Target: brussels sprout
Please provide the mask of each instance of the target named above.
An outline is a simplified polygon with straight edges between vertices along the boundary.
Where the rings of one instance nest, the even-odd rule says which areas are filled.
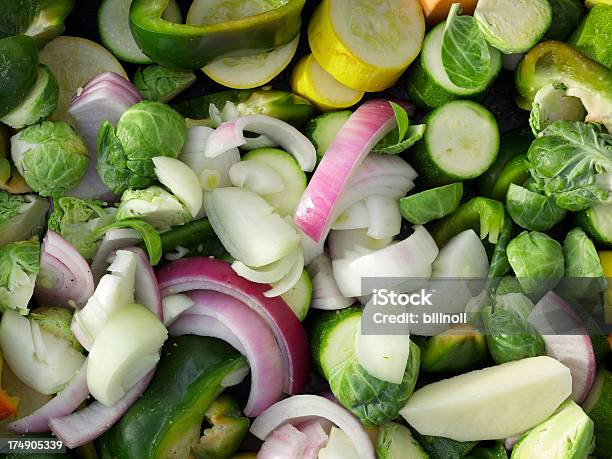
[[[403,380],[399,385],[380,380],[368,374],[359,363],[355,354],[345,360],[330,370],[329,375],[329,383],[332,391],[340,403],[367,425],[381,425],[395,419],[399,412],[413,392],[419,372],[420,360],[420,348],[411,341],[409,357]]]
[[[78,184],[86,171],[88,160],[88,153],[87,148],[83,140],[70,125],[62,121],[47,121],[28,127],[11,138],[11,150],[12,158],[18,170],[23,176],[27,184],[35,191],[44,196],[58,197]]]
[[[565,276],[560,285],[560,290],[566,295],[573,298],[582,298],[605,290],[607,284],[601,262],[596,249],[593,243],[581,228],[573,228],[566,236],[563,243],[563,251],[565,259]]]
[[[539,89],[534,98],[529,121],[530,125],[535,136],[555,121],[562,120],[572,120],[581,121],[585,119],[586,111],[579,98],[567,95],[567,88],[562,84],[549,84]]]
[[[2,14],[0,18],[0,38],[16,35],[28,35],[32,37],[38,46],[42,46],[65,30],[64,21],[74,6],[74,0],[0,0],[0,10]]]
[[[528,317],[534,305],[527,297],[519,293],[511,293],[497,296],[494,307],[488,306],[483,309],[483,320],[487,333],[487,343],[491,354],[496,363],[500,364],[515,360],[542,355],[545,353],[545,344],[543,338],[538,332],[528,321]]]
[[[414,438],[412,434],[408,428],[398,423],[391,422],[382,426],[379,433],[376,445],[376,453],[378,459],[399,459],[403,458],[418,459],[427,459],[430,457],[421,446]]]
[[[173,69],[154,64],[144,67],[139,68],[135,74],[133,80],[135,86],[145,99],[162,102],[166,103],[191,86],[196,80],[195,74],[190,70]]]
[[[59,95],[59,86],[52,72],[45,65],[40,65],[38,69],[38,73],[36,82],[22,102],[10,112],[3,116],[0,121],[15,128],[20,128],[37,123],[49,117],[55,110],[57,106]]]
[[[205,429],[197,445],[191,447],[191,451],[195,459],[227,458],[237,451],[249,428],[249,418],[242,416],[236,400],[226,395],[222,395],[213,401],[204,414],[204,418],[211,427]]]
[[[400,210],[403,217],[410,222],[414,224],[424,224],[436,219],[442,218],[450,214],[456,210],[460,202],[463,195],[463,184],[459,182],[423,191],[400,199]]]
[[[555,287],[564,275],[564,259],[561,245],[555,240],[543,233],[537,232],[522,232],[508,244],[507,251],[508,260],[523,289],[530,295],[540,296]]]
[[[159,156],[166,156],[177,158],[181,151],[185,140],[187,127],[185,121],[181,115],[163,103],[151,101],[144,101],[130,107],[121,117],[116,129],[108,122],[102,122],[97,141],[98,145],[98,159],[97,170],[104,184],[116,194],[120,195],[127,189],[133,189],[144,188],[153,183],[155,176],[152,158]]]
[[[306,123],[315,113],[315,109],[309,101],[291,92],[261,88],[263,89],[235,90],[229,90],[198,97],[175,105],[176,110],[187,118],[198,119],[209,118],[210,105],[214,104],[217,109],[222,110],[227,102],[235,104],[239,116],[255,114],[267,115],[284,121],[298,127]]]
[[[24,316],[28,313],[28,304],[33,294],[36,277],[40,268],[40,244],[34,239],[26,241],[14,242],[0,248],[0,311],[5,311],[12,308]]]
[[[506,214],[501,228],[495,248],[491,257],[488,276],[489,282],[496,282],[498,278],[504,276],[510,272],[511,268],[507,256],[507,246],[513,236],[514,226],[511,219]]]
[[[422,348],[421,357],[421,370],[428,372],[460,372],[472,369],[485,362],[487,358],[486,338],[469,325],[467,324],[458,327],[454,327],[444,332],[429,339],[426,345]]]
[[[175,196],[158,186],[152,186],[142,190],[127,190],[123,193],[116,217],[117,221],[133,218],[139,218],[147,222],[159,230],[166,230],[173,226],[182,225],[190,221],[191,217],[190,213],[180,201]]]
[[[47,200],[32,194],[24,195],[12,195],[4,191],[0,190],[0,248],[9,243],[40,235],[44,229],[46,214],[49,208],[49,204]]]
[[[507,210],[514,221],[523,228],[535,231],[544,231],[549,229],[564,219],[566,211],[555,204],[554,200],[538,193],[523,187],[515,184],[510,184],[506,198]]]
[[[42,330],[46,331],[57,337],[62,339],[68,342],[72,348],[79,352],[84,352],[83,348],[70,329],[73,314],[69,309],[60,307],[39,307],[32,311],[29,317],[33,321],[37,322]]]
[[[526,459],[550,457],[561,458],[584,458],[592,452],[594,447],[594,423],[574,401],[568,399],[548,419],[522,435],[514,447],[511,455],[511,459]]]
[[[48,227],[60,235],[74,246],[85,259],[92,259],[97,251],[100,243],[99,229],[112,223],[115,217],[116,209],[102,207],[105,203],[98,201],[81,199],[72,197],[62,197],[55,201],[53,212],[49,215]]]

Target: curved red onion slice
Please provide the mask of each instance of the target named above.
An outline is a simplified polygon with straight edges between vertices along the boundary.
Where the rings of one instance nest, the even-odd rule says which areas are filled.
[[[122,76],[114,72],[107,71],[100,74],[95,77],[88,82],[82,87],[83,91],[103,81],[110,81],[122,86],[126,89],[130,91],[134,96],[139,97],[142,101],[142,96],[136,88],[129,80]]]
[[[61,306],[74,305],[81,308],[93,294],[94,288],[93,278],[89,266],[86,261],[72,245],[58,234],[53,231],[48,230],[43,240],[40,267],[40,272],[37,279],[34,293],[37,300],[44,304]]]
[[[107,431],[122,417],[129,408],[142,394],[148,386],[156,370],[152,370],[148,374],[126,393],[124,397],[111,407],[109,407],[97,401],[78,411],[67,416],[50,419],[49,426],[54,435],[64,443],[64,445],[70,448],[75,448],[83,445],[97,438]]]
[[[29,415],[9,424],[7,428],[10,432],[21,434],[45,432],[49,432],[49,421],[54,418],[68,415],[78,408],[80,404],[84,402],[89,395],[86,377],[87,373],[87,362],[86,360],[80,370],[68,385],[52,399],[40,408]]]
[[[344,432],[351,439],[360,459],[375,459],[376,457],[373,445],[359,420],[341,406],[323,397],[315,395],[297,395],[278,402],[269,408],[256,418],[249,430],[261,440],[265,440],[276,428],[286,423],[298,424],[314,417],[319,417],[329,420]]]
[[[323,237],[333,221],[335,207],[347,185],[366,156],[379,141],[396,126],[395,116],[392,107],[388,101],[382,100],[373,100],[362,104],[342,127],[334,139],[313,175],[295,213],[295,223],[308,236],[317,242]]]
[[[282,354],[285,368],[285,391],[290,394],[299,393],[307,383],[309,375],[310,355],[307,337],[304,328],[292,311],[280,297],[266,298],[263,293],[270,287],[263,284],[256,284],[238,276],[233,270],[228,262],[204,257],[193,257],[176,261],[161,268],[156,272],[162,296],[194,290],[211,290],[226,294],[240,300],[259,314],[271,328]]]
[[[283,362],[281,354],[273,334],[267,324],[256,312],[240,301],[228,295],[212,291],[201,290],[191,292],[187,295],[194,301],[194,306],[181,316],[171,328],[170,333],[177,327],[182,327],[193,320],[193,315],[201,315],[205,317],[211,317],[221,324],[222,328],[215,330],[215,322],[201,322],[191,328],[192,333],[201,336],[212,336],[224,339],[222,335],[226,335],[228,331],[233,337],[232,341],[238,341],[241,346],[236,348],[246,356],[251,368],[251,391],[246,405],[244,409],[245,414],[250,417],[258,415],[264,410],[281,399],[283,392]]]

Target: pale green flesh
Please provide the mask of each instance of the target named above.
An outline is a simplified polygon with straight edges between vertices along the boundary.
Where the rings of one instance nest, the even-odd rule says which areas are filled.
[[[425,135],[429,153],[437,167],[448,174],[462,178],[473,178],[484,172],[496,158],[499,141],[499,133],[494,118],[482,107],[474,103],[464,101],[450,102],[439,110],[431,120]]]
[[[598,204],[588,211],[589,216],[594,229],[599,235],[603,239],[609,242],[612,242],[612,203],[601,203],[603,204]]]
[[[293,311],[300,321],[304,320],[308,312],[312,296],[312,283],[308,272],[304,269],[301,276],[296,284],[288,291],[282,295],[282,298]],[[276,283],[271,285],[274,287]]]
[[[328,331],[326,340],[321,344],[320,357],[321,366],[327,375],[330,370],[350,357],[355,352],[355,335],[361,322],[360,315],[351,315],[339,323],[332,323],[333,330]]]
[[[130,62],[142,64],[148,64],[152,62],[146,55],[144,55],[136,43],[131,33],[129,26],[129,11],[132,0],[105,0],[99,11],[98,25],[101,38],[104,45],[119,58]]]
[[[191,7],[187,19],[187,24],[206,25],[221,23],[256,15],[275,9],[287,3],[287,0],[251,0],[247,1],[241,0],[195,0]]]
[[[452,83],[447,74],[442,63],[441,52],[444,34],[444,23],[441,23],[429,32],[424,44],[421,57],[423,66],[426,71],[437,84],[449,92],[456,95],[471,95],[479,93],[486,89],[486,86],[481,88],[473,89],[467,89],[459,87]],[[489,48],[491,59],[491,69],[489,77],[489,81],[495,78],[501,67],[501,53],[492,47]]]

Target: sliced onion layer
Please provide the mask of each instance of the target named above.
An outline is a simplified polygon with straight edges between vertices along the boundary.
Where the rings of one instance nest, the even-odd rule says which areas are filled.
[[[299,423],[306,419],[317,417],[329,420],[344,432],[351,440],[358,454],[358,459],[375,459],[376,457],[373,445],[362,425],[354,416],[341,406],[323,397],[315,395],[297,395],[281,401],[270,407],[254,420],[250,430],[255,436],[262,440],[266,440],[271,433],[280,426],[286,423]]]
[[[394,113],[390,104],[383,100],[374,100],[362,104],[353,114],[340,130],[329,147],[311,179],[297,209],[295,219],[297,226],[303,230],[306,235],[316,241],[324,237],[335,217],[334,213],[336,205],[358,167],[369,152],[396,124]]]
[[[220,323],[224,329],[228,330],[240,344],[239,350],[247,357],[251,370],[251,389],[248,401],[244,409],[245,414],[250,417],[258,415],[264,410],[282,398],[283,390],[283,361],[280,350],[268,325],[256,312],[234,297],[218,292],[202,290],[190,292],[188,296],[194,301],[194,306],[171,327],[171,335],[175,327],[179,328],[191,321],[193,314],[211,317]],[[206,327],[194,328],[190,331],[195,335],[222,337],[217,335],[214,329]]]
[[[112,229],[106,232],[96,253],[91,265],[91,271],[96,284],[105,273],[109,263],[108,259],[115,250],[137,245],[142,239],[138,231],[128,228],[121,228],[117,229]]]
[[[285,391],[290,394],[299,393],[307,383],[309,375],[310,352],[304,328],[292,311],[280,297],[267,298],[264,293],[267,289],[266,285],[251,282],[237,275],[232,269],[230,264],[225,261],[201,257],[193,257],[176,261],[161,268],[156,272],[162,296],[194,290],[210,290],[224,293],[241,301],[256,311],[270,326],[282,353],[285,371],[284,380]]]
[[[95,440],[112,427],[125,413],[147,388],[155,372],[151,371],[126,393],[124,397],[112,406],[107,406],[97,401],[80,410],[69,415],[52,419],[49,423],[50,431],[69,448],[75,448]]]
[[[140,247],[127,247],[122,249],[137,254],[137,259],[134,292],[135,301],[140,304],[146,307],[158,317],[162,322],[164,320],[161,295],[155,273],[152,268],[147,254]]]
[[[295,157],[302,170],[309,172],[313,170],[316,164],[316,152],[311,142],[294,127],[280,120],[264,115],[247,115],[222,123],[208,139],[206,146],[206,156],[213,158],[231,149],[244,145],[247,141],[244,135],[244,131],[262,134],[274,141]]]
[[[312,280],[313,290],[311,305],[314,309],[333,310],[342,309],[350,306],[355,300],[352,298],[347,298],[342,295],[333,276],[331,260],[326,254],[322,254],[310,263],[307,268]]]
[[[65,306],[82,307],[93,293],[94,289],[94,282],[89,266],[86,261],[72,245],[58,234],[53,231],[49,230],[43,240],[40,264],[40,271],[38,275],[34,292],[35,298],[42,304],[53,306]]]

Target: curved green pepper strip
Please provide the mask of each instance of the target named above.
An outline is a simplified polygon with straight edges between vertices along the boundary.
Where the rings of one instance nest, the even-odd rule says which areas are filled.
[[[612,71],[600,64],[584,56],[570,45],[555,41],[548,41],[539,44],[530,50],[520,62],[515,73],[515,83],[522,103],[527,103],[530,108],[538,90],[544,86],[550,84],[562,83],[568,88],[567,95],[580,98],[588,113],[587,121],[595,121],[604,123],[608,129],[612,131]]]
[[[195,459],[224,459],[229,457],[237,451],[249,428],[249,419],[242,415],[237,403],[233,398],[225,395],[221,395],[210,405],[204,415],[205,420],[212,426],[204,430],[203,435],[200,439],[198,444],[192,447],[191,451]]]
[[[143,240],[148,253],[151,266],[155,266],[160,261],[162,253],[162,245],[160,237],[156,229],[151,225],[143,220],[135,219],[128,219],[119,221],[103,227],[97,230],[97,235],[101,236],[109,230],[116,228],[130,228],[139,232]]]
[[[511,271],[511,267],[508,261],[506,250],[508,244],[512,238],[514,226],[511,219],[506,213],[504,220],[504,222],[500,231],[490,263],[488,276],[489,280],[494,281],[506,275]]]
[[[431,234],[438,246],[442,247],[453,237],[463,231],[469,229],[473,229],[484,240],[488,235],[488,241],[493,244],[497,243],[500,232],[506,219],[504,207],[501,202],[491,199],[480,197],[475,197],[459,206],[456,211],[444,218],[436,222],[431,229]]]
[[[162,15],[170,0],[133,0],[130,12],[130,27],[135,40],[143,52],[155,62],[168,67],[190,69],[199,69],[217,58],[230,53],[252,53],[258,50],[263,51],[289,43],[300,32],[301,20],[301,12],[306,0],[289,0],[283,5],[275,9],[256,15],[220,23],[204,25],[176,24],[163,20]]]
[[[530,177],[529,166],[529,162],[527,158],[527,154],[521,154],[511,159],[504,165],[497,181],[491,191],[491,198],[501,201],[504,201],[511,184],[522,184]]]
[[[98,440],[100,459],[151,459],[184,458],[190,457],[191,448],[197,445],[200,437],[202,423],[208,409],[224,388],[227,378],[234,379],[236,374],[246,373],[248,365],[244,357],[228,344],[218,339],[189,335],[171,338],[164,345],[156,372],[149,386],[140,399],[136,401],[119,421]]]

